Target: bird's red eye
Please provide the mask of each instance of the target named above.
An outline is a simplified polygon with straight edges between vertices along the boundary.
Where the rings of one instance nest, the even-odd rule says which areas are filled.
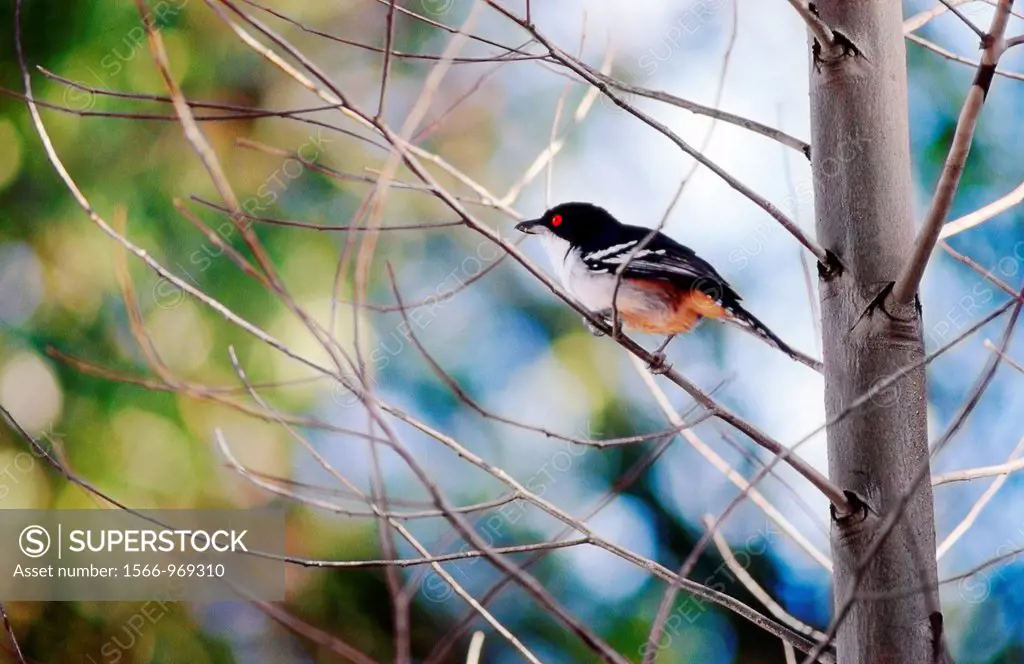
[[[556,227],[561,225],[563,221],[562,215],[554,215],[551,221],[552,226]]]

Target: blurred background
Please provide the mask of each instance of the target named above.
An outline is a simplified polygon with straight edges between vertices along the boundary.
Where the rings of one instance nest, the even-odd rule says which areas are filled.
[[[295,482],[291,490],[356,509],[354,501],[281,425],[181,390],[158,390],[74,366],[64,355],[128,376],[158,382],[134,336],[116,275],[119,246],[84,215],[46,157],[23,100],[0,96],[0,401],[36,439],[57,449],[76,473],[135,508],[288,507],[288,553],[309,558],[357,561],[384,557],[375,521],[317,509],[262,491],[229,467],[213,439],[216,427],[247,468]],[[372,272],[369,307],[354,307],[350,276],[334,277],[348,234],[256,223],[253,227],[295,299],[351,349],[356,317],[379,397],[448,435],[575,517],[587,514],[656,443],[600,448],[576,445],[484,418],[446,388],[411,341],[386,272],[391,265],[404,302],[419,302],[412,332],[464,391],[491,412],[570,437],[600,439],[664,430],[671,425],[621,348],[587,333],[578,316],[480,234],[458,226],[381,233]],[[96,211],[172,271],[307,358],[327,360],[314,338],[275,296],[245,274],[174,207],[175,200],[215,230],[228,218],[192,198],[219,201],[207,173],[185,139],[169,105],[102,93],[166,94],[133,2],[34,1],[23,7],[23,40],[37,98],[67,110],[40,110],[56,151]],[[447,74],[412,140],[467,174],[527,218],[568,199],[593,201],[630,223],[655,226],[694,163],[665,138],[603,98],[586,101],[588,87],[538,61],[494,62],[495,47],[471,40]],[[556,44],[624,80],[722,108],[809,139],[804,25],[784,2],[704,0],[533,3],[533,22]],[[127,626],[139,603],[10,603],[5,607],[30,662],[350,662],[313,633],[333,635],[380,662],[393,659],[393,620],[383,570],[292,570],[282,614],[254,604],[175,605],[139,630]],[[336,111],[303,114],[321,126],[282,117],[245,117],[201,123],[237,193],[258,215],[325,225],[348,225],[388,155]],[[276,410],[365,434],[368,416],[354,396],[262,343],[129,256],[129,273],[152,348],[177,380],[236,390],[229,397],[254,409],[232,368],[228,347]],[[665,232],[697,250],[737,287],[752,311],[792,345],[818,357],[813,269],[792,236],[706,169],[697,169],[668,217]],[[748,336],[709,323],[669,346],[669,360],[685,375],[784,444],[794,445],[824,421],[821,377]],[[679,436],[658,460],[587,522],[603,537],[676,570],[703,532],[702,516],[719,514],[739,490]],[[272,111],[325,105],[242,43],[206,3],[196,0],[150,1],[176,77],[189,99]],[[647,573],[594,546],[551,551],[531,570],[566,607],[627,657],[637,661],[665,586]],[[301,49],[357,104],[374,113],[381,83],[382,48],[388,2],[267,1],[299,26],[251,4],[240,5]],[[803,155],[761,136],[628,94],[625,98],[661,121],[813,232],[812,174]],[[960,663],[1024,662],[1024,607],[1018,589],[1024,570],[1012,560],[941,590],[950,646]],[[828,571],[747,501],[722,527],[742,566],[792,615],[820,629],[828,625],[831,603]],[[908,42],[912,142],[919,211],[926,207],[974,70]],[[966,214],[1022,185],[1021,80],[996,77],[951,218]],[[740,618],[682,595],[659,662],[783,662],[781,643]],[[1024,437],[1024,375],[1004,363],[962,432],[935,462],[934,473],[1005,462]],[[944,252],[930,266],[922,294],[929,351],[951,341],[1008,297]],[[435,648],[466,614],[467,606],[436,573],[421,565],[400,571],[411,592],[411,636],[415,661],[465,661],[468,633],[443,652]],[[1024,482],[1011,474],[974,524],[940,560],[940,579],[1024,546]],[[0,508],[95,508],[98,501],[29,455],[25,443],[0,431]],[[1006,325],[1000,317],[931,364],[929,413],[934,437],[958,411]],[[514,584],[491,603],[495,616],[545,662],[593,662],[596,656]],[[395,431],[454,503],[464,505],[502,497],[507,488],[412,427],[398,421]],[[1020,208],[950,238],[951,245],[1017,289],[1024,273],[1024,228]],[[783,469],[760,488],[818,550],[828,553],[828,505],[803,480]],[[555,537],[562,525],[536,507],[514,502],[470,515],[481,538],[498,547]],[[372,466],[367,441],[353,434],[304,428],[318,452],[368,492]],[[435,60],[395,57],[383,120],[398,129],[415,103]],[[384,211],[383,226],[453,222],[457,217],[422,190],[392,188]],[[748,440],[709,420],[694,433],[743,475],[752,476],[768,457]],[[936,488],[937,535],[941,543],[992,482],[988,479]],[[394,47],[402,53],[440,55],[452,33],[400,13],[394,19]],[[379,451],[389,498],[404,510],[424,509],[430,497],[395,453]],[[947,14],[916,33],[968,59],[977,57],[977,37]],[[760,606],[711,547],[691,578]],[[23,93],[14,42],[13,2],[0,17],[0,86]],[[471,559],[445,565],[459,583],[478,598],[501,578],[487,562]],[[410,0],[398,5],[457,28],[472,9],[465,0]],[[434,554],[466,548],[442,518],[406,524]],[[524,31],[486,8],[472,32],[504,44],[524,44]],[[488,629],[482,662],[522,661],[500,636]],[[555,135],[562,146],[551,168],[513,190]],[[512,218],[491,208],[471,206],[494,229],[515,240]],[[814,434],[799,453],[825,470],[824,438]],[[962,6],[967,17],[987,27],[992,8],[980,1]],[[1003,56],[1001,69],[1024,73],[1024,49]],[[668,401],[681,412],[693,403],[667,382]],[[350,177],[344,180],[292,158],[293,153]],[[478,195],[446,175],[441,181],[469,199]],[[548,270],[541,248],[526,241],[521,247]],[[906,17],[935,5],[905,1]],[[1018,331],[1008,354],[1024,364]],[[399,557],[418,555],[400,540]],[[0,661],[15,661],[5,641]],[[524,2],[503,3],[521,16]]]

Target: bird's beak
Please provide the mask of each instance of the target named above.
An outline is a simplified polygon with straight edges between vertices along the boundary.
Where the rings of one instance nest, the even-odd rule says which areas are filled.
[[[542,227],[540,218],[535,220],[530,220],[524,221],[516,225],[514,229],[527,234],[537,234],[540,227]]]

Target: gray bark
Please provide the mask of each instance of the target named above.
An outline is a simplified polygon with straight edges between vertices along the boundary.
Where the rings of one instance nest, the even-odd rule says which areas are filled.
[[[811,81],[812,161],[815,185],[817,236],[821,245],[835,255],[838,268],[821,276],[821,304],[827,417],[834,418],[881,379],[924,357],[919,307],[914,303],[898,309],[884,303],[884,296],[911,252],[914,239],[905,52],[900,2],[892,0],[819,0],[815,6],[824,22],[836,32],[839,44],[852,44],[843,55],[823,62],[812,48]],[[928,459],[924,368],[919,368],[827,429],[830,478],[843,489],[856,495],[868,509],[832,522],[835,606],[841,607],[853,591],[855,571],[884,520]],[[836,644],[839,664],[923,663],[936,661],[941,639],[941,618],[934,584],[928,590],[877,601],[858,601],[837,630]],[[921,481],[906,506],[904,516],[862,575],[858,588],[861,592],[886,591],[936,583],[935,534],[931,485]]]

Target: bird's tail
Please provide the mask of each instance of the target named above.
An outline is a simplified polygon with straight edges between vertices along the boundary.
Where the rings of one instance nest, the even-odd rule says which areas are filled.
[[[782,351],[795,360],[819,372],[823,372],[823,365],[820,361],[810,357],[801,352],[794,349],[787,344],[751,313],[737,304],[728,309],[730,314],[727,320],[743,330],[760,338],[768,344]]]

